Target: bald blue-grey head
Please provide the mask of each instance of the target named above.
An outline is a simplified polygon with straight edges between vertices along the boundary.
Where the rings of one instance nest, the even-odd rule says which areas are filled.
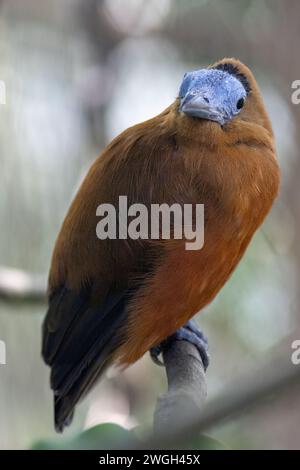
[[[249,85],[245,76],[239,73],[237,69],[230,64],[221,64],[215,68],[205,69],[190,72],[185,74],[179,91],[180,105],[179,110],[189,116],[215,121],[222,125],[229,121],[239,113],[243,106],[250,89]]]

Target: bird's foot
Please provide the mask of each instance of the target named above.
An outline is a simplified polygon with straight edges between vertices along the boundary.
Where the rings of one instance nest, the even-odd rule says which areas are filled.
[[[206,337],[198,327],[194,321],[190,320],[184,326],[180,328],[173,334],[161,343],[158,345],[150,349],[150,354],[153,361],[154,362],[159,365],[164,365],[159,357],[166,347],[172,342],[182,340],[189,342],[195,346],[198,350],[202,360],[205,371],[209,365],[208,342]]]

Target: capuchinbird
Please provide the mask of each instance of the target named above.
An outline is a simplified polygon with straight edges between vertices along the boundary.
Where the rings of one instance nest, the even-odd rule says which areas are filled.
[[[51,369],[51,386],[54,392],[55,426],[59,432],[71,421],[76,403],[86,394],[108,366],[115,364],[126,366],[135,362],[149,350],[155,360],[166,343],[174,338],[193,342],[198,348],[206,367],[208,363],[207,344],[205,338],[190,319],[213,299],[228,279],[244,253],[253,235],[269,211],[278,191],[279,173],[271,125],[256,81],[249,68],[237,60],[225,58],[210,67],[185,74],[175,101],[158,116],[125,130],[106,147],[90,169],[71,205],[56,241],[49,278],[49,308],[43,324],[42,356]],[[141,203],[148,207],[152,204],[204,204],[204,225],[205,241],[201,250],[187,250],[184,239],[100,239],[96,237],[97,211],[98,204],[109,203],[117,207],[119,195],[127,195],[128,204]]]

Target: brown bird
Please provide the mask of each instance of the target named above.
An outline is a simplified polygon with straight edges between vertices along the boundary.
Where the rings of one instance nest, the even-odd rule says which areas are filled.
[[[56,429],[60,431],[71,421],[75,405],[89,390],[108,365],[115,364],[126,366],[133,363],[150,350],[154,358],[158,356],[166,339],[175,338],[191,341],[197,345],[206,367],[208,363],[207,345],[204,337],[189,320],[213,299],[227,280],[240,260],[253,235],[269,211],[278,191],[279,181],[279,170],[276,158],[272,128],[256,81],[250,70],[238,60],[226,58],[208,68],[185,74],[178,97],[173,104],[156,117],[126,130],[110,143],[91,167],[68,212],[56,242],[49,279],[49,307],[43,326],[43,358],[51,367],[51,386],[54,391]],[[108,203],[118,207],[119,195],[127,195],[128,204],[141,203],[150,208],[151,204],[204,204],[205,239],[204,246],[198,250],[186,250],[186,239],[99,239],[96,234],[97,208],[100,204]]]

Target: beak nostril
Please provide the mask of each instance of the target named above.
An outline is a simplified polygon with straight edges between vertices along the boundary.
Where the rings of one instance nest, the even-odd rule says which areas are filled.
[[[203,98],[206,103],[209,103],[209,99],[205,96]]]

